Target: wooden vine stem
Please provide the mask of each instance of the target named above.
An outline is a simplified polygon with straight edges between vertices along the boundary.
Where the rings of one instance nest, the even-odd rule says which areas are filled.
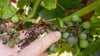
[[[74,13],[72,14],[77,14],[81,17],[93,11],[97,8],[100,8],[100,0],[98,0],[94,2],[85,7]],[[64,20],[69,21],[70,21],[70,16],[72,15],[70,15]]]
[[[27,17],[29,18],[34,17],[38,7],[41,1],[42,0],[36,0],[34,5],[32,9],[31,15]]]

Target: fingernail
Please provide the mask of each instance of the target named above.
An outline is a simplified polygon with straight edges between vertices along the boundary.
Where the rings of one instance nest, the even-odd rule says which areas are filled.
[[[56,31],[55,34],[57,36],[61,36],[60,32]]]

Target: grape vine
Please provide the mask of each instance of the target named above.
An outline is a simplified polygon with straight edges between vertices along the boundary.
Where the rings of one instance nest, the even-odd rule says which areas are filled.
[[[98,13],[99,15],[95,14],[98,12],[94,11],[98,8],[100,8],[100,0],[98,0],[79,10],[70,15],[64,15],[68,13],[65,12],[67,10],[65,6],[65,9],[62,4],[56,3],[58,2],[54,0],[50,1],[50,3],[51,5],[48,4],[48,1],[42,0],[26,1],[28,0],[23,1],[23,0],[17,2],[19,10],[18,11],[14,11],[15,7],[14,9],[11,5],[10,7],[9,5],[11,1],[9,0],[9,3],[7,0],[4,5],[7,5],[8,7],[5,8],[7,8],[9,7],[9,11],[11,10],[12,12],[6,12],[8,11],[2,10],[5,9],[2,4],[2,6],[0,6],[0,12],[3,11],[5,12],[3,13],[4,12],[0,13],[0,36],[0,37],[4,37],[2,39],[2,44],[6,45],[8,42],[8,46],[11,48],[12,48],[17,44],[18,44],[22,43],[22,45],[18,46],[18,47],[22,49],[28,46],[30,43],[39,38],[43,35],[43,36],[51,32],[55,31],[59,31],[61,34],[61,39],[57,42],[52,45],[46,50],[49,53],[47,54],[58,53],[58,55],[59,55],[65,51],[69,52],[71,51],[74,56],[85,56],[86,50],[88,50],[89,47],[93,46],[98,48],[98,45],[94,46],[93,44],[100,42],[100,37],[98,37],[100,34],[100,24],[98,23],[93,23],[90,21],[86,21],[82,19],[82,15],[83,16],[93,11],[95,12],[93,16],[100,16],[100,14]],[[56,13],[56,12],[58,8],[61,8],[57,11],[60,11],[60,9],[66,13],[63,14],[62,18],[57,16],[58,15],[60,15]],[[17,37],[19,36],[21,32],[28,38],[21,40]],[[24,13],[26,8],[24,9],[22,8],[26,5],[29,9],[29,14],[25,15],[27,14]],[[5,24],[9,22],[11,22],[16,26],[12,27],[8,26]],[[45,18],[47,17],[54,18],[49,16],[53,16],[58,18],[56,18],[47,20]],[[37,18],[37,16],[43,17],[41,18],[39,20],[37,19],[33,19],[33,18]],[[46,16],[42,16],[45,15],[45,12],[51,15]],[[11,37],[8,39],[6,39],[8,38],[3,36],[7,35]],[[6,16],[5,17],[6,13],[9,13],[10,17]],[[88,53],[86,55],[88,56],[92,53]],[[35,23],[36,20],[38,20],[38,22],[39,23]],[[91,49],[93,53],[94,51],[95,53],[94,49]],[[42,12],[39,16],[39,11],[40,13],[42,10]],[[52,15],[52,13],[53,11],[55,15]],[[97,37],[94,37],[94,35],[97,35]],[[21,2],[23,5],[20,6]],[[4,14],[3,17],[1,14]],[[4,21],[2,24],[1,21]],[[1,0],[3,1],[2,3],[5,1]],[[41,3],[45,2],[44,3],[44,4]],[[79,2],[78,0],[77,3]],[[48,5],[43,5],[46,4]],[[45,17],[44,19],[42,18]],[[37,14],[38,12],[38,16]],[[14,44],[15,42],[16,44]],[[59,0],[58,1],[59,3]],[[54,5],[56,6],[53,6]],[[42,14],[44,15],[41,15]],[[27,31],[24,31],[25,30]]]

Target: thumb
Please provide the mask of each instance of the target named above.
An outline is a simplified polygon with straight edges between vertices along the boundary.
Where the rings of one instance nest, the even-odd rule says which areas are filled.
[[[60,32],[56,31],[54,32],[52,32],[43,37],[38,39],[33,42],[28,46],[25,48],[20,52],[19,56],[39,56],[51,45],[59,40],[61,36]]]

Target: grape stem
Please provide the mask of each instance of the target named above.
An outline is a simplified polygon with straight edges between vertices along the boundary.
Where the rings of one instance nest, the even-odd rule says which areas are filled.
[[[73,48],[72,47],[67,41],[68,46],[72,48],[72,49],[76,54],[77,51]]]
[[[14,31],[11,32],[9,40],[10,40],[14,37],[11,36],[15,33],[14,32],[17,28],[24,20],[23,18],[19,23],[15,26]]]
[[[61,10],[66,10],[64,7],[57,3],[57,5],[61,8],[63,9]]]
[[[72,50],[76,53],[77,52],[67,41],[68,46],[71,48],[72,48]],[[67,42],[63,40],[62,40],[65,44]]]
[[[34,5],[32,9],[33,9],[30,16],[27,17],[31,18],[34,17],[38,7],[41,1],[42,0],[36,0]]]
[[[48,22],[53,21],[55,21],[57,19],[52,19],[48,20],[45,20],[40,22],[45,22],[50,21]]]

